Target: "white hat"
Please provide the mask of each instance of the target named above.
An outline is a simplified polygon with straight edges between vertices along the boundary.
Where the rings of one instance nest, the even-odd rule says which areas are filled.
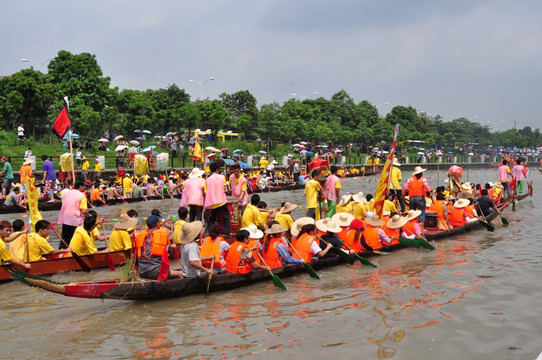
[[[396,157],[394,157],[393,160],[393,166],[400,167],[401,165]]]
[[[264,235],[263,233],[256,225],[252,224],[245,228],[240,229],[242,230],[246,230],[250,233],[249,237],[252,239],[259,239],[263,237]]]
[[[469,191],[473,189],[472,188],[471,184],[467,182],[468,183],[464,183],[461,185],[462,189]]]
[[[333,220],[328,218],[325,218],[320,220],[316,221],[316,226],[319,231],[325,232],[340,233],[342,230],[340,226],[334,221]]]
[[[298,236],[300,232],[302,227],[307,224],[315,224],[315,220],[313,218],[307,217],[302,217],[302,218],[295,220],[290,230],[291,234],[296,237]]]
[[[348,227],[355,218],[354,215],[348,213],[340,212],[341,213],[337,213],[332,216],[332,220],[342,227]]]
[[[419,174],[424,172],[428,169],[425,169],[419,166],[416,166],[413,173],[411,174],[414,175]]]
[[[359,203],[364,204],[367,202],[366,197],[365,199],[364,194],[363,192],[359,192],[359,193],[353,195],[352,198],[355,201]]]
[[[194,178],[202,176],[205,172],[201,169],[197,168],[193,168],[193,169],[189,174],[189,178]]]
[[[33,161],[29,158],[27,158],[23,163],[23,165],[28,165],[32,164]]]
[[[341,196],[341,198],[339,202],[339,205],[343,206],[347,204],[351,199],[352,196],[350,194],[346,194],[346,195]]]
[[[453,206],[455,207],[453,208],[463,208],[470,204],[470,201],[466,199],[460,199],[456,201]]]

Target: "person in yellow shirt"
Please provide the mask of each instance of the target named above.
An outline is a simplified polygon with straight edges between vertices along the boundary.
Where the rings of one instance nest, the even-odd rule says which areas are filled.
[[[88,159],[87,160],[86,156],[83,156],[81,160],[82,160],[81,171],[82,176],[85,181],[87,180],[88,176],[88,171],[90,167],[90,165]]]
[[[94,175],[93,173],[94,179],[94,180],[99,181],[101,176],[101,172],[103,169],[103,168],[98,158],[95,158]]]
[[[98,251],[91,236],[91,232],[95,229],[97,225],[96,221],[97,221],[96,217],[90,216],[84,219],[84,225],[77,227],[71,240],[69,246],[76,254],[81,256],[85,255],[89,255],[97,253],[105,253],[109,252],[109,249]]]
[[[384,209],[385,211],[389,211],[391,213],[397,213],[397,208],[393,200],[395,196],[394,194],[390,192],[384,202]]]
[[[320,212],[319,201],[323,196],[323,192],[322,187],[318,181],[321,174],[319,170],[313,170],[311,174],[311,180],[308,181],[305,186],[304,193],[307,203],[307,217],[310,217],[316,220],[320,220]]]
[[[259,162],[260,169],[263,169],[265,171],[269,165],[269,161],[267,160],[265,156],[262,156]]]
[[[336,213],[352,213],[352,205],[351,203],[352,199],[352,195],[350,194],[346,194],[342,196],[339,202],[336,206]]]
[[[367,201],[365,205],[367,210],[367,212],[371,212],[374,213],[374,211],[375,199],[374,199],[372,194],[367,194],[366,199]]]
[[[28,250],[24,250],[24,256],[23,261],[33,262],[42,260],[44,254],[58,255],[65,253],[71,253],[72,249],[68,247],[68,248],[58,250],[54,250],[45,238],[49,237],[51,222],[44,220],[40,220],[36,222],[34,227],[36,232],[29,234],[28,241]]]
[[[113,252],[114,251],[120,251],[127,250],[132,248],[132,243],[131,234],[138,221],[137,217],[131,217],[126,213],[120,214],[119,221],[115,225],[109,239],[109,250]]]
[[[292,226],[294,221],[292,214],[291,215],[292,211],[296,209],[298,205],[297,204],[293,204],[289,202],[285,202],[281,205],[281,209],[279,212],[275,214],[275,218],[274,218],[281,226],[281,227],[285,228],[289,230]]]
[[[30,265],[22,262],[14,258],[8,249],[4,241],[11,241],[17,238],[17,234],[14,236],[10,236],[11,234],[12,225],[8,220],[0,221],[0,263],[7,263],[12,265],[16,265],[22,267],[26,269],[30,269]]]
[[[364,196],[363,192],[359,192],[359,193],[353,195],[352,198],[352,213],[356,219],[363,220],[365,219],[365,214],[367,213],[367,209],[365,205],[367,201]]]
[[[12,222],[13,231],[9,237],[5,242],[9,242],[9,251],[14,259],[18,261],[23,261],[24,257],[24,253],[26,250],[26,238],[28,233],[29,235],[29,230],[24,228],[24,221],[20,219],[17,219]]]
[[[265,223],[267,218],[267,214],[271,219],[275,215],[273,210],[269,211],[257,208],[260,202],[260,196],[257,194],[253,194],[250,201],[250,204],[247,205],[243,214],[241,220],[240,228],[246,228],[252,224],[265,229]]]
[[[391,174],[390,189],[390,193],[394,193],[394,198],[398,200],[401,208],[401,212],[405,213],[405,204],[404,200],[402,196],[402,185],[401,187],[402,175],[401,171],[399,168],[401,165],[398,160],[398,159],[394,157],[393,162],[393,166]]]
[[[123,194],[124,198],[132,198],[132,188],[133,182],[131,178],[129,176],[125,176],[122,180]]]
[[[174,242],[177,246],[178,253],[180,253],[180,235],[182,232],[182,227],[187,221],[186,222],[188,215],[188,209],[185,207],[179,207],[178,212],[177,210],[178,217],[179,219],[175,222],[174,227],[173,238]]]

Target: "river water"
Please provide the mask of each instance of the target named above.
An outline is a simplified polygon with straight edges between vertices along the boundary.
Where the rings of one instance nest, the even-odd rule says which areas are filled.
[[[149,302],[81,299],[70,298],[14,283],[0,285],[2,291],[0,313],[2,319],[0,355],[2,359],[68,358],[85,359],[202,359],[279,359],[293,357],[322,359],[535,359],[542,350],[542,304],[540,231],[542,210],[538,204],[542,187],[542,175],[533,169],[530,175],[534,183],[535,195],[519,203],[515,212],[507,208],[505,215],[511,224],[506,228],[497,227],[493,233],[483,229],[436,243],[437,251],[406,249],[371,259],[379,268],[364,267],[360,264],[338,266],[319,271],[320,281],[303,274],[284,279],[288,292],[275,288],[270,281],[231,291],[211,293],[206,300],[203,295]],[[147,215],[154,206],[169,214],[174,215],[180,200],[164,200],[133,204],[142,217]],[[115,277],[116,273],[105,270],[94,270],[88,274],[80,273],[58,274],[51,279],[60,281],[77,281]],[[343,192],[374,192],[377,178],[343,179]],[[277,207],[282,200],[304,204],[303,190],[262,195],[270,206]],[[469,175],[471,182],[484,182],[497,179],[494,170],[474,170]],[[99,214],[107,218],[117,217],[122,205],[98,209]],[[426,173],[432,186],[437,183],[437,172]],[[44,212],[44,217],[53,220],[56,215]]]

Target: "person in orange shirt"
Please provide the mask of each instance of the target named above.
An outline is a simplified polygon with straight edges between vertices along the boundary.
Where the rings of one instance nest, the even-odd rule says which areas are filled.
[[[226,252],[229,250],[230,246],[224,239],[221,235],[222,233],[222,228],[217,224],[212,224],[209,229],[209,236],[203,239],[201,247],[201,258],[207,258],[213,256],[215,256],[214,260],[202,260],[202,265],[206,267],[211,267],[211,261],[214,261],[214,265],[215,269],[219,272],[224,269],[226,264],[225,257]]]
[[[442,193],[437,193],[435,202],[431,205],[430,210],[437,213],[438,217],[438,229],[447,231],[451,230],[448,213],[447,203],[444,200],[446,196]]]
[[[20,177],[20,189],[21,193],[26,194],[27,192],[27,188],[26,186],[28,177],[33,177],[32,169],[31,166],[32,160],[30,159],[26,159],[21,167],[19,171]]]

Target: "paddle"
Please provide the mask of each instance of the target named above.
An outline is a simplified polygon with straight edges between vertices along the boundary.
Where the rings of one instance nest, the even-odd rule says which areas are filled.
[[[320,278],[309,264],[304,261],[297,251],[292,245],[290,241],[285,237],[283,237],[289,244],[291,249],[295,252],[298,257],[303,263],[305,269],[309,274],[312,278],[320,279]]]
[[[214,255],[213,258],[211,261],[211,268],[210,266],[211,273],[209,275],[208,282],[205,295],[205,299],[206,299],[210,288],[211,278],[212,280],[212,276],[214,273],[214,269],[213,271],[214,265]]]
[[[364,265],[371,266],[376,268],[377,266],[372,263],[367,259],[361,256],[356,252],[353,251],[343,240],[339,238],[339,240],[343,246],[344,246]]]
[[[380,255],[387,255],[391,254],[391,252],[387,252],[378,250],[373,250],[372,253]]]
[[[330,249],[330,250],[343,259],[343,260],[351,265],[355,262],[355,259],[351,256],[345,252],[340,249],[336,247],[332,246]],[[321,236],[316,235],[316,236],[318,239],[326,244],[331,244],[320,237]]]
[[[115,267],[114,262],[110,253],[108,251],[107,254],[107,263],[109,270],[114,271],[115,271]],[[107,249],[109,249],[105,227],[105,223],[102,223],[102,229],[103,231],[105,244]]]
[[[273,274],[273,273],[270,269],[269,272],[271,275],[274,286],[280,288],[284,290],[288,290],[287,289],[286,287],[278,276]],[[268,267],[261,254],[257,251],[256,252],[260,259],[265,266]]]
[[[503,227],[507,227],[509,225],[509,221],[504,217],[503,217],[501,213],[500,217],[501,217],[502,224],[503,222]]]
[[[418,239],[410,239],[402,237],[398,238],[394,238],[392,239],[396,239],[404,246],[419,249],[420,247],[420,241],[419,243]]]
[[[421,247],[431,250],[435,250],[435,247],[430,244],[429,243],[423,236],[417,236],[416,239]],[[410,235],[414,235],[408,228],[404,227],[402,228],[407,231]],[[408,240],[410,240],[409,238]],[[400,239],[399,241],[401,241]]]
[[[488,231],[493,232],[494,230],[494,226],[490,224],[487,221],[480,207],[479,203],[477,203],[478,209],[479,209],[481,218],[479,218],[479,221]]]
[[[73,251],[71,251],[71,253],[74,259],[78,264],[84,272],[90,272],[91,270],[90,268],[84,261],[80,256]],[[51,223],[50,228],[62,242],[66,247],[70,247],[69,246],[57,231],[53,226]]]

